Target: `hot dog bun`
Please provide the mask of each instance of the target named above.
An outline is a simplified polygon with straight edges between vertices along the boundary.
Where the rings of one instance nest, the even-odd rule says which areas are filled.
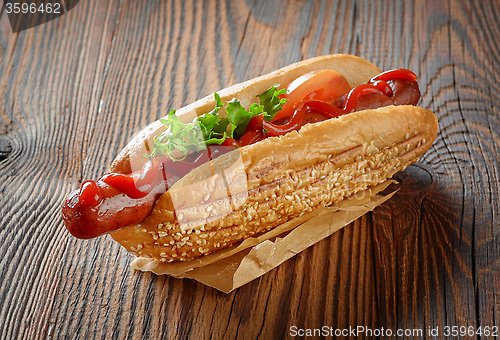
[[[142,223],[130,226],[111,233],[112,237],[135,255],[165,262],[189,260],[225,247],[246,238],[273,228],[280,224],[321,207],[333,204],[353,194],[384,181],[413,163],[429,149],[437,135],[438,125],[436,117],[431,111],[413,106],[389,106],[373,110],[358,111],[341,117],[303,126],[298,132],[294,131],[280,137],[271,137],[252,145],[240,148],[190,172],[158,199],[152,212]],[[380,71],[376,66],[360,58],[346,55],[333,55],[307,60],[218,92],[224,101],[237,97],[247,108],[257,95],[276,83],[285,86],[301,75],[312,70],[333,69],[344,75],[352,87],[365,83]],[[113,163],[111,171],[129,172],[137,158],[142,157],[153,141],[153,137],[164,129],[161,124],[154,123],[137,135],[125,148]],[[212,97],[207,97],[178,111],[181,120],[190,121],[195,116],[209,111],[216,105]]]

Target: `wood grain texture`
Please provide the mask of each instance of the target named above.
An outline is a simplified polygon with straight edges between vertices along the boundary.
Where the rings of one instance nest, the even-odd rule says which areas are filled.
[[[34,29],[12,35],[4,9],[0,15],[0,257],[0,339],[171,339],[290,338],[290,326],[315,329],[324,325],[341,329],[360,325],[375,329],[433,328],[449,326],[500,326],[500,53],[497,41],[500,36],[499,1],[399,1],[286,0],[266,1],[240,0],[174,1],[83,0],[65,16]],[[85,179],[99,177],[134,133],[166,113],[214,91],[305,58],[330,53],[352,53],[368,59],[383,69],[407,67],[419,74],[423,106],[437,113],[441,128],[434,146],[416,165],[397,175],[399,191],[389,202],[258,279],[227,295],[196,282],[130,271],[131,257],[108,237],[87,241],[73,239],[64,229],[60,215],[62,199]]]

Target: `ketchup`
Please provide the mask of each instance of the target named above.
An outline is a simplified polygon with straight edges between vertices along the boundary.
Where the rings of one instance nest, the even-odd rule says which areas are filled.
[[[120,229],[126,226],[142,222],[150,213],[157,199],[181,178],[193,169],[225,153],[233,150],[238,146],[234,139],[228,138],[220,145],[211,145],[204,151],[189,155],[182,161],[174,161],[168,156],[156,157],[146,162],[141,170],[130,174],[110,173],[104,175],[96,181],[88,180],[83,182],[80,189],[72,193],[66,198],[62,211],[66,227],[74,237],[86,239],[96,237],[109,232]]]
[[[370,79],[368,83],[353,88],[346,94],[340,97],[330,99],[326,101],[312,100],[307,99],[310,95],[303,100],[299,105],[296,105],[296,110],[289,116],[284,121],[282,116],[270,122],[263,120],[261,116],[254,117],[248,127],[244,135],[240,138],[239,143],[242,146],[250,144],[270,136],[279,136],[299,129],[308,122],[308,115],[318,113],[323,116],[323,120],[334,118],[362,109],[375,108],[390,105],[416,105],[421,96],[416,81],[417,77],[413,72],[403,69],[397,69],[384,72]],[[405,96],[401,96],[401,91],[411,92],[411,94]]]
[[[294,105],[288,105],[286,112],[280,111],[272,122],[264,121],[262,114],[251,119],[244,134],[237,141],[229,137],[220,145],[210,145],[204,151],[187,155],[183,161],[173,161],[169,156],[159,156],[147,161],[141,170],[130,174],[116,173],[107,173],[96,181],[89,180],[82,183],[81,188],[68,196],[63,207],[63,218],[70,233],[79,238],[92,238],[134,224],[142,222],[151,212],[157,199],[181,178],[193,169],[217,157],[238,147],[252,144],[271,136],[279,136],[301,128],[305,124],[338,117],[359,110],[391,105],[416,105],[420,98],[416,75],[409,70],[399,69],[384,72],[374,77],[367,83],[351,89],[346,93],[338,97],[330,98],[315,94],[338,93],[340,92],[325,90],[324,85],[330,83],[326,76],[339,77],[335,72],[319,72],[316,76],[321,78],[321,87],[314,79],[314,75],[309,76],[308,80],[298,87],[303,95],[298,96],[293,92],[286,95],[294,97]]]

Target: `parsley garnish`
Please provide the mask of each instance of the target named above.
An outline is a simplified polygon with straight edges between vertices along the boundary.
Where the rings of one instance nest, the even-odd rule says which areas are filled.
[[[287,91],[284,89],[278,91],[279,84],[276,84],[258,96],[260,100],[260,104],[252,103],[248,111],[242,106],[239,100],[233,99],[228,102],[226,108],[223,108],[224,104],[217,93],[214,94],[216,105],[213,110],[196,118],[190,123],[183,123],[176,117],[174,109],[169,113],[166,119],[160,119],[160,122],[164,124],[167,128],[164,132],[155,137],[152,152],[146,156],[151,157],[159,155],[167,155],[175,161],[182,161],[188,154],[199,152],[206,149],[207,145],[222,144],[227,137],[234,138],[239,138],[245,131],[251,119],[259,115],[263,115],[263,119],[267,121],[271,121],[281,109],[286,100],[278,97]],[[225,117],[219,117],[219,110],[225,111]]]

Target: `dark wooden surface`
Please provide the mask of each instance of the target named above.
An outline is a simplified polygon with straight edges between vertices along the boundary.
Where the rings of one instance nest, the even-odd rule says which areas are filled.
[[[0,339],[103,339],[118,338],[265,339],[290,337],[290,327],[315,329],[325,325],[337,329],[364,326],[374,329],[421,329],[425,334],[431,328],[451,326],[500,327],[500,43],[500,1],[282,1],[176,1],[82,0],[70,13],[45,25],[12,35],[5,11],[0,15]],[[170,111],[216,90],[306,58],[331,53],[351,53],[366,58],[384,69],[407,67],[418,73],[423,94],[421,105],[436,112],[441,128],[433,148],[415,165],[398,175],[400,191],[387,203],[260,278],[227,295],[196,282],[131,271],[131,257],[108,237],[85,241],[72,238],[63,227],[60,210],[64,196],[77,187],[82,179],[99,177],[135,132]]]

